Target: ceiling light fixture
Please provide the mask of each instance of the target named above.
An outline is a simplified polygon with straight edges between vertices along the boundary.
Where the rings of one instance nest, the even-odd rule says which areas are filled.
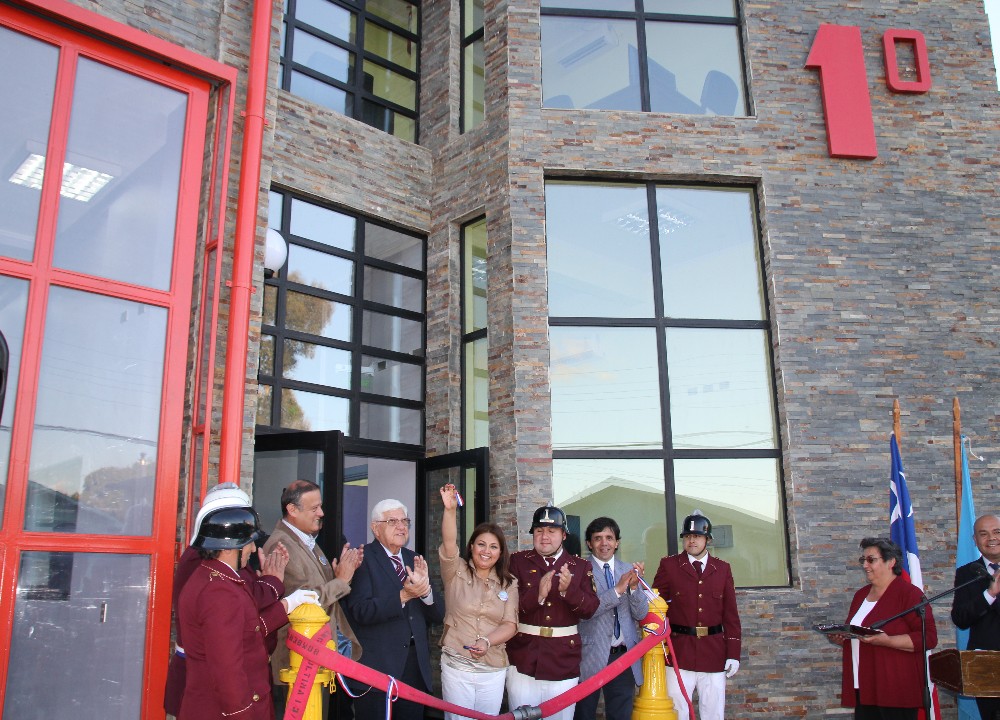
[[[115,176],[95,170],[65,162],[63,168],[62,186],[60,192],[62,196],[83,202],[87,202],[111,181]],[[25,160],[9,178],[9,182],[41,191],[45,165],[45,156],[37,153],[30,153]]]

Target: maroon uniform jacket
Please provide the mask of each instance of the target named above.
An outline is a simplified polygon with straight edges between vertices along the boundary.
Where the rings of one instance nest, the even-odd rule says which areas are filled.
[[[275,629],[259,611],[251,589],[252,583],[224,563],[216,560],[204,560],[193,571],[181,592],[178,605],[178,633],[183,638],[186,657],[187,677],[178,720],[273,720],[274,713],[271,697],[271,680],[265,636]],[[280,624],[287,623],[287,614],[282,613]]]
[[[922,645],[920,616],[915,611],[887,623],[881,629],[889,635],[908,634],[915,648],[912,652],[860,643],[859,656],[860,699],[863,705],[916,708],[923,706],[923,686],[922,677],[925,653]],[[869,626],[914,606],[922,600],[924,594],[908,581],[898,575],[890,584],[862,623]],[[849,708],[855,705],[851,643],[846,641],[843,652],[842,681],[842,705]],[[926,607],[927,651],[937,646],[936,626],[929,606]],[[871,589],[867,584],[854,595],[847,617],[847,623],[853,617]],[[876,679],[866,683],[866,677]]]
[[[698,672],[723,672],[727,658],[739,660],[741,652],[741,625],[736,602],[734,582],[730,564],[708,554],[705,559],[706,565],[700,578],[690,562],[686,551],[676,555],[665,557],[661,560],[653,582],[654,587],[669,605],[667,620],[673,625],[688,627],[705,626],[710,628],[721,625],[723,630],[714,634],[698,637],[677,632],[671,635],[677,666],[681,669]]]
[[[511,555],[510,571],[518,580],[519,593],[519,622],[542,627],[564,627],[576,625],[579,620],[592,617],[599,605],[592,574],[590,562],[575,556],[564,550],[553,567],[547,567],[543,558],[533,550],[518,552]],[[519,672],[539,680],[562,680],[579,677],[582,647],[582,642],[579,634],[562,637],[545,637],[519,632],[506,644],[509,659]],[[544,605],[539,605],[538,585],[542,576],[551,569],[556,571],[551,588]],[[573,578],[564,598],[558,592],[559,572],[563,565],[569,564]]]
[[[258,577],[251,568],[245,567],[239,573],[246,580],[259,610],[268,627],[277,628],[284,624],[285,611],[280,601],[284,594],[284,585],[278,578],[268,575]],[[170,659],[164,695],[164,708],[167,713],[175,716],[179,714],[186,678],[186,659],[178,654],[172,654]],[[191,575],[202,562],[197,548],[189,546],[179,559],[175,574],[172,594],[173,604],[176,613],[180,594]],[[277,634],[271,633],[266,637],[268,653],[274,653],[277,641]],[[176,644],[183,649],[184,645],[179,627],[176,628]]]

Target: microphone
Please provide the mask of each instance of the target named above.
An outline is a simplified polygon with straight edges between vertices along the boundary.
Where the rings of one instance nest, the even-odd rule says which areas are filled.
[[[986,589],[993,581],[993,577],[982,563],[977,562],[973,567],[974,572],[978,580],[983,581],[982,589]]]

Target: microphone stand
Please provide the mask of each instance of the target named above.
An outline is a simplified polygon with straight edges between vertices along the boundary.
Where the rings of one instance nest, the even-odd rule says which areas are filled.
[[[923,693],[923,700],[926,720],[931,719],[931,700],[930,687],[926,657],[927,646],[926,625],[926,607],[934,601],[946,596],[953,594],[959,590],[977,583],[981,584],[985,581],[992,580],[984,566],[982,575],[978,574],[971,580],[939,593],[929,598],[925,597],[917,604],[890,617],[879,621],[869,626],[873,629],[879,629],[894,620],[916,611],[920,615],[921,627],[921,640],[924,653],[922,677]]]

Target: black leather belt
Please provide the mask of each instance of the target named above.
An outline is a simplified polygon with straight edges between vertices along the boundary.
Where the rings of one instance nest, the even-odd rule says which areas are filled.
[[[677,625],[671,623],[670,626],[672,632],[690,636],[703,637],[720,633],[724,630],[722,625],[708,626],[699,626],[693,627]]]
[[[612,655],[623,654],[627,649],[625,645],[621,645],[617,646],[610,647],[610,654]]]

